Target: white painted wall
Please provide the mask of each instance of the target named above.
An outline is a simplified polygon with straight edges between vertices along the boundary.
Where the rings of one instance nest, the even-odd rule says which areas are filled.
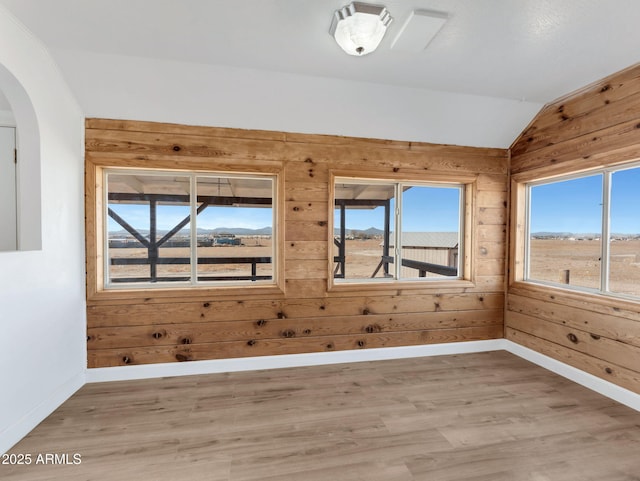
[[[0,126],[0,239],[0,251],[12,251],[17,250],[16,185],[15,142],[15,127]]]
[[[15,119],[13,115],[13,112],[7,108],[8,109],[2,109],[0,106],[0,126],[10,126],[15,127]],[[1,93],[0,91],[0,95],[2,95]],[[1,99],[0,102],[1,104]]]
[[[352,81],[191,63],[63,50],[51,51],[88,117],[144,120],[187,124],[341,135],[462,145],[507,148],[543,105],[536,103]]]
[[[0,88],[9,100],[18,128],[18,148],[26,163],[20,171],[23,193],[33,193],[21,207],[24,215],[41,210],[41,219],[28,228],[42,233],[42,249],[17,252],[0,252],[0,452],[6,451],[84,383],[86,361],[83,224],[83,114],[50,56],[40,43],[0,5]]]

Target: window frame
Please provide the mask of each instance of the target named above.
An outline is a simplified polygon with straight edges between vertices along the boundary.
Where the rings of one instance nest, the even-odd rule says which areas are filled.
[[[102,185],[104,185],[102,203],[103,207],[99,213],[102,217],[103,273],[103,285],[105,291],[141,289],[161,289],[174,288],[181,289],[221,286],[239,286],[243,287],[264,286],[271,286],[276,285],[278,264],[276,223],[277,219],[277,177],[272,174],[246,174],[211,171],[206,172],[189,170],[177,171],[166,169],[129,169],[114,167],[102,169]],[[189,252],[190,266],[189,281],[182,281],[154,283],[150,281],[144,282],[128,282],[117,283],[111,282],[109,271],[110,256],[108,220],[108,200],[109,188],[108,179],[109,175],[147,175],[157,177],[183,177],[189,180],[189,217],[190,243]],[[198,281],[197,216],[197,187],[199,178],[218,177],[228,179],[256,179],[271,180],[272,213],[271,218],[272,235],[271,250],[272,265],[273,269],[271,279],[267,280],[222,280]]]
[[[145,303],[159,296],[167,300],[208,300],[218,298],[246,298],[246,296],[266,296],[270,298],[281,298],[285,293],[284,264],[284,250],[285,226],[282,220],[285,212],[284,167],[281,163],[260,162],[249,169],[242,163],[240,168],[237,161],[218,162],[213,169],[209,161],[189,158],[181,160],[180,168],[176,168],[176,162],[170,159],[155,159],[151,162],[144,158],[122,158],[100,153],[93,153],[85,159],[85,238],[86,260],[86,297],[88,302],[138,302]],[[132,285],[130,289],[104,289],[104,253],[103,218],[104,192],[106,188],[103,182],[103,172],[106,168],[125,172],[137,170],[155,172],[164,171],[179,174],[185,172],[194,172],[200,174],[226,175],[273,176],[275,197],[272,206],[275,211],[275,223],[273,233],[276,259],[274,266],[273,284],[245,285],[222,285],[218,282],[212,285],[180,286],[169,285],[154,287]]]
[[[402,177],[386,176],[367,177],[349,172],[332,172],[330,178],[329,219],[329,235],[328,290],[348,290],[365,288],[388,288],[393,285],[402,285],[402,288],[465,288],[474,287],[471,277],[472,262],[470,249],[474,191],[477,176],[465,176],[433,175],[428,178],[412,179]],[[385,184],[394,186],[394,197],[396,201],[393,226],[394,245],[393,249],[394,263],[394,278],[382,278],[340,279],[334,278],[333,231],[335,227],[335,205],[336,201],[335,188],[338,183],[355,184]],[[416,186],[443,188],[455,188],[459,190],[459,222],[458,273],[456,277],[399,278],[402,266],[397,260],[400,256],[402,247],[400,242],[401,230],[402,186]]]
[[[524,226],[522,230],[523,239],[522,264],[522,272],[513,281],[521,281],[529,285],[535,285],[562,289],[574,292],[597,295],[605,298],[622,299],[640,303],[640,295],[636,296],[610,291],[610,219],[611,215],[610,206],[611,201],[612,177],[615,173],[640,167],[640,161],[635,161],[549,177],[528,181],[524,181],[515,186],[516,196],[518,185],[523,186],[522,196],[524,220]],[[530,268],[531,258],[530,254],[531,232],[531,188],[538,186],[588,177],[602,174],[601,242],[600,251],[600,288],[592,288],[581,286],[574,286],[557,282],[534,279],[530,278]],[[516,262],[518,256],[516,252]]]

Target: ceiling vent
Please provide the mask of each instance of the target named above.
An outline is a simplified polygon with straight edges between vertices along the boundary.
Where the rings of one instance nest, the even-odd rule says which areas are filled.
[[[448,18],[448,14],[439,12],[424,10],[413,10],[394,39],[391,46],[393,50],[412,52],[421,52],[426,48],[442,27]]]

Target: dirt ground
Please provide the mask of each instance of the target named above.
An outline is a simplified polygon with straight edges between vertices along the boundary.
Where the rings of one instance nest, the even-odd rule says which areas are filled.
[[[569,270],[569,285],[599,289],[600,285],[600,241],[579,240],[531,239],[531,255],[530,278],[553,282],[561,282],[564,276],[564,271]],[[610,249],[611,254],[610,267],[610,291],[622,294],[640,295],[640,241],[635,240],[627,241],[612,241]]]
[[[271,239],[261,238],[247,238],[242,240],[243,246],[230,246],[198,247],[198,257],[224,257],[228,258],[249,257],[272,257]],[[214,264],[201,264],[197,267],[199,275],[220,276],[251,276],[251,263],[245,263],[233,264],[231,260],[229,264],[218,265]],[[149,265],[132,265],[130,266],[110,266],[110,278],[139,277],[149,277]],[[157,275],[162,277],[190,276],[190,264],[180,264],[172,265],[166,264],[157,266]],[[114,258],[146,258],[147,250],[143,248],[110,248],[110,255]],[[174,247],[172,248],[160,248],[159,257],[169,257],[188,258],[190,249],[186,247]],[[267,276],[272,275],[272,264],[258,264],[256,274],[260,276]]]
[[[600,275],[600,241],[545,240],[535,239],[531,243],[532,261],[530,271],[530,278],[552,282],[562,282],[565,270],[569,270],[569,285],[599,289]],[[618,293],[640,296],[640,240],[611,242],[610,289]],[[347,240],[346,255],[347,278],[370,278],[380,263],[382,252],[379,239],[356,240]],[[199,248],[197,253],[203,257],[271,257],[271,239],[245,238],[242,246],[223,246]],[[227,264],[223,265],[199,265],[200,275],[223,276],[249,276],[251,272],[251,264]],[[149,266],[111,266],[111,277],[123,277],[148,276]],[[189,275],[190,269],[189,265],[160,265],[158,269],[158,275],[163,276]],[[142,258],[146,257],[146,249],[110,249],[111,255],[117,257]],[[160,250],[161,257],[189,257],[189,248],[165,248]],[[271,264],[258,264],[257,275],[271,275],[273,268]],[[333,255],[338,255],[338,248],[333,246]],[[383,277],[383,272],[381,268],[376,277]]]
[[[346,251],[345,268],[347,278],[365,279],[371,277],[380,263],[382,254],[381,239],[357,239],[349,240],[346,240]],[[375,278],[383,278],[385,274],[382,267],[377,274]],[[338,248],[334,243],[333,250],[333,256],[339,256]]]
[[[369,239],[365,240],[347,240],[347,270],[349,278],[370,278],[381,260],[382,250],[379,239]],[[271,239],[243,238],[241,246],[228,246],[202,247],[198,248],[198,255],[202,257],[268,257],[272,256],[271,247]],[[251,275],[251,264],[201,265],[199,267],[199,275],[227,276],[231,275],[246,276]],[[110,274],[112,278],[135,277],[145,277],[149,275],[149,267],[145,265],[133,265],[131,266],[111,266]],[[110,255],[114,258],[146,258],[147,253],[145,248],[111,248]],[[190,274],[190,267],[187,263],[183,265],[158,265],[158,276],[185,276]],[[160,257],[189,257],[189,248],[160,248]],[[272,264],[257,264],[257,275],[272,275]],[[383,270],[381,269],[376,277],[383,277]],[[334,255],[338,255],[338,248],[334,246]]]

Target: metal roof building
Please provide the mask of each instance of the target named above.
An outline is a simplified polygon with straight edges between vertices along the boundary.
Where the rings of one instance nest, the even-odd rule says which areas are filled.
[[[405,248],[446,248],[450,249],[458,247],[459,240],[459,236],[457,232],[402,232],[402,246]],[[392,233],[390,243],[392,247],[395,241]]]

